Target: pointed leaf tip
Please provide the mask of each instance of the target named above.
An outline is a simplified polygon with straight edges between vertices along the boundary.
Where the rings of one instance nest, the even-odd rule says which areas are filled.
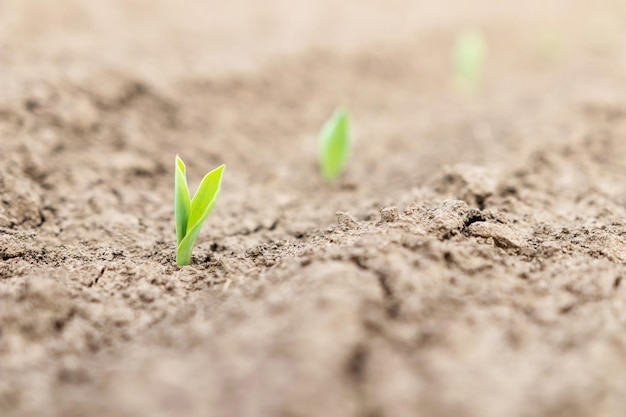
[[[184,175],[185,173],[186,167],[184,163],[177,153],[176,158],[176,164],[177,168],[181,170]]]
[[[191,201],[191,206],[187,229],[189,230],[199,223],[203,223],[213,209],[220,192],[223,173],[225,166],[223,165],[205,175],[199,187]]]

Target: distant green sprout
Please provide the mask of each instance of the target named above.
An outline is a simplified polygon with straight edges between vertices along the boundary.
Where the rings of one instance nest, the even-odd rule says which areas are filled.
[[[324,124],[320,134],[320,165],[323,176],[330,181],[334,181],[342,174],[348,159],[350,151],[350,122],[348,112],[343,108],[338,108],[331,118]]]
[[[176,261],[178,265],[189,265],[191,261],[191,253],[201,229],[204,223],[216,204],[221,188],[222,177],[225,166],[221,166],[207,174],[203,179],[194,196],[191,200],[187,182],[186,168],[181,158],[177,154],[175,168],[175,212],[177,243],[177,252]]]
[[[479,32],[469,31],[460,35],[457,39],[453,49],[453,60],[455,81],[458,89],[464,92],[473,92],[478,86],[482,73],[487,54],[487,46],[484,38]]]

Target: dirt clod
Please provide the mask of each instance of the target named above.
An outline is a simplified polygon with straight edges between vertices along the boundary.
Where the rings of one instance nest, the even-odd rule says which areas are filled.
[[[469,225],[469,231],[471,235],[487,238],[492,238],[495,244],[498,246],[506,248],[520,248],[526,245],[524,240],[520,234],[513,231],[510,227],[503,225],[484,222],[477,222]]]
[[[395,222],[400,219],[398,218],[400,217],[398,208],[396,207],[385,207],[381,209],[380,214],[380,219],[379,224],[386,223],[390,223]]]
[[[337,211],[336,216],[337,223],[341,226],[346,229],[354,229],[358,227],[358,223],[350,213],[342,212],[338,212]]]

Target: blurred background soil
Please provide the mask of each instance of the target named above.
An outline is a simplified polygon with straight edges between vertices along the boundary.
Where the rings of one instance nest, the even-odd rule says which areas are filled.
[[[17,416],[434,416],[441,417],[626,416],[626,2],[619,0],[544,1],[326,0],[232,0],[227,2],[187,0],[0,0],[0,416]],[[194,250],[193,266],[181,268],[174,263],[173,170],[176,153],[186,161],[192,189],[217,164],[227,163],[222,195]],[[344,178],[330,185],[320,177],[317,165],[317,132],[340,103],[351,109],[355,147]],[[474,95],[455,92],[449,55],[457,36],[468,29],[483,32],[490,50],[482,83]]]

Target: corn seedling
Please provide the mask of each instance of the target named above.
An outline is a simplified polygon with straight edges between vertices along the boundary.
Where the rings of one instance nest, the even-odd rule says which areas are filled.
[[[191,200],[187,182],[186,168],[181,158],[177,154],[175,166],[175,212],[177,243],[177,252],[176,261],[178,265],[189,265],[191,261],[191,253],[203,225],[207,218],[214,208],[220,192],[222,177],[225,166],[223,165],[210,172],[204,177],[193,198]]]
[[[320,165],[323,176],[330,181],[336,180],[342,173],[347,162],[350,150],[350,122],[348,113],[344,108],[338,108],[331,118],[324,124],[320,134]]]
[[[455,81],[458,89],[464,92],[471,92],[475,90],[479,84],[487,54],[487,48],[486,43],[483,37],[480,33],[471,31],[461,34],[457,39],[453,49],[453,60]]]

